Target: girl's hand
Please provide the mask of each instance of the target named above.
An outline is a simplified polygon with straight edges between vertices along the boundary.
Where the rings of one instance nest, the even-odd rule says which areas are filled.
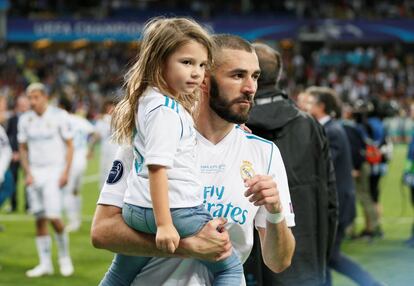
[[[168,224],[166,225],[158,226],[157,228],[156,239],[156,244],[157,248],[167,253],[174,253],[178,246],[179,245],[180,237],[178,233],[173,224]]]

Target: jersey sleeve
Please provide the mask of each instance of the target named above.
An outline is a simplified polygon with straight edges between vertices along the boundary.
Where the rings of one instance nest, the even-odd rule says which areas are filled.
[[[98,119],[95,124],[94,127],[94,133],[98,135],[101,139],[103,136],[103,124],[102,119]]]
[[[109,205],[116,206],[122,208],[124,202],[124,197],[127,187],[127,180],[132,168],[134,155],[132,146],[123,146],[118,148],[118,150],[110,172],[106,181],[101,191],[97,204]]]
[[[295,226],[294,214],[289,191],[287,176],[284,164],[279,150],[275,144],[272,144],[272,150],[269,165],[269,170],[268,175],[271,176],[276,183],[282,205],[283,210],[282,211],[285,217],[286,222],[287,226],[291,227]],[[256,227],[266,227],[266,211],[264,207],[261,207],[256,215],[255,219],[255,223]]]
[[[168,168],[172,167],[174,159],[183,130],[181,118],[176,111],[165,106],[160,106],[160,107],[146,114],[145,121],[145,135],[146,133],[145,142],[146,149],[145,164],[148,165],[160,165]]]

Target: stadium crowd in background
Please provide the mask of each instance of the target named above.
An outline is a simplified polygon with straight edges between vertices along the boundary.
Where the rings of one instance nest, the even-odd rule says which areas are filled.
[[[141,1],[126,0],[84,1],[62,1],[17,1],[11,6],[10,14],[17,16],[35,16],[52,17],[69,15],[79,17],[112,17],[139,16],[148,18],[164,12],[189,15],[205,19],[210,19],[214,17],[233,15],[237,16],[248,15],[255,17],[271,16],[305,18],[323,18],[330,17],[342,19],[352,19],[364,17],[369,19],[386,18],[394,19],[414,16],[414,4],[410,1],[365,1],[361,0],[331,1],[319,1],[311,2],[303,0],[261,1],[246,0],[242,1],[234,0],[225,2],[218,0],[211,1],[195,0],[163,0]]]
[[[286,72],[281,75],[280,86],[295,99],[299,92],[310,85],[329,86],[335,89],[343,101],[353,103],[359,99],[376,101],[382,118],[388,117],[385,122],[392,140],[397,143],[408,143],[413,122],[409,116],[409,99],[414,96],[414,55],[392,48],[352,47],[339,50],[326,47],[319,51],[302,45],[289,49],[281,49]],[[118,44],[95,48],[94,44],[84,48],[71,48],[58,46],[42,49],[33,49],[28,45],[2,45],[0,55],[0,92],[7,97],[9,106],[13,105],[15,98],[23,92],[26,84],[40,80],[48,85],[52,98],[64,95],[73,101],[76,107],[81,109],[88,114],[88,118],[93,118],[99,111],[104,98],[120,96],[123,79],[121,75],[133,59],[137,50],[135,45]]]
[[[365,219],[361,232],[351,231],[350,238],[367,238],[371,242],[384,236],[381,226],[380,180],[386,173],[392,151],[390,142],[401,144],[410,143],[403,180],[411,189],[411,201],[414,202],[414,146],[412,134],[414,126],[411,105],[414,94],[414,55],[398,45],[374,47],[368,45],[339,47],[331,43],[316,48],[302,43],[289,46],[280,45],[281,56],[285,69],[280,78],[281,97],[286,93],[308,112],[315,104],[315,100],[309,97],[310,90],[305,89],[314,85],[332,88],[344,104],[345,111],[337,108],[335,116],[345,129],[347,137],[351,144],[351,151],[346,158],[336,164],[338,169],[348,160],[353,163],[345,175],[337,175],[337,180],[346,177],[349,186],[353,175],[353,189],[362,205]],[[28,44],[8,44],[1,42],[0,47],[0,124],[5,127],[13,151],[16,151],[17,127],[21,114],[28,110],[24,105],[26,87],[33,82],[43,82],[50,93],[51,105],[56,105],[62,96],[72,104],[71,110],[88,119],[95,127],[91,145],[101,140],[101,185],[103,185],[110,168],[104,159],[111,162],[114,157],[113,151],[107,152],[105,148],[110,136],[110,116],[113,99],[121,96],[123,80],[122,75],[136,58],[137,44],[116,44],[109,42],[101,45],[87,44],[83,47],[56,45],[44,48],[34,47]],[[251,5],[239,7],[230,1],[224,5],[218,1],[190,1],[177,1],[173,4],[176,9],[189,9],[197,16],[206,19],[217,16],[225,12],[242,15],[248,11],[259,14],[270,12],[286,13],[294,17],[322,17],[333,14],[338,18],[346,18],[413,17],[414,6],[407,1],[400,1],[396,4],[381,2],[372,9],[367,9],[371,1],[345,1],[341,4],[314,4],[321,8],[317,10],[306,1],[299,1],[293,5],[291,0],[275,4],[247,1]],[[107,0],[99,11],[86,7],[82,14],[123,15],[142,9],[142,17],[147,17],[152,10],[164,5],[167,10],[167,1],[155,1],[145,2],[146,7],[135,6],[134,1],[111,1]],[[28,272],[28,276],[38,276],[51,273],[50,260],[43,253],[50,250],[50,238],[37,240],[40,261],[45,261],[46,268],[38,267]],[[338,248],[346,234],[346,228],[351,222],[352,213],[340,226],[331,266],[338,268],[338,260],[344,259]],[[11,12],[17,15],[25,15],[29,13],[42,14],[47,7],[42,7],[42,1],[34,1],[18,10],[19,4],[13,5]],[[72,14],[73,7],[63,1],[56,1],[52,14]],[[9,195],[15,191],[1,179],[9,173],[0,169],[0,195]],[[358,268],[347,268],[344,272],[350,269],[353,275],[361,274],[354,280],[376,282],[370,275]],[[19,158],[16,152],[12,156],[11,170],[16,182]],[[65,237],[58,238],[64,258],[67,251]],[[7,153],[9,143],[1,136],[0,147]],[[406,243],[409,247],[414,247],[414,223],[412,233]],[[79,227],[79,204],[72,203],[77,206],[75,229]],[[71,275],[73,271],[69,266],[62,274]],[[16,210],[17,202],[12,200],[11,210]],[[343,121],[339,121],[341,112],[347,116]],[[7,159],[1,152],[0,162]],[[368,152],[373,152],[374,156],[368,157]],[[5,186],[10,193],[4,192]],[[340,184],[339,189],[347,184]],[[292,196],[293,204],[296,197]]]

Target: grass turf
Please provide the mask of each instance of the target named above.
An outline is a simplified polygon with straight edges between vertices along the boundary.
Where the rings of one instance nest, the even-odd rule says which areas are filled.
[[[73,286],[82,285],[97,285],[111,262],[112,254],[106,251],[94,249],[90,242],[89,233],[90,225],[99,191],[98,182],[93,180],[93,175],[98,173],[98,159],[90,160],[82,193],[83,199],[83,223],[80,231],[70,234],[71,253],[75,267],[75,274],[70,277],[63,277],[58,274],[57,258],[55,243],[53,251],[55,274],[48,277],[29,279],[25,277],[25,271],[36,265],[38,261],[34,240],[34,222],[32,217],[23,212],[23,194],[21,184],[19,188],[19,195],[20,201],[18,213],[6,214],[7,203],[0,212],[0,223],[5,228],[0,234],[0,286],[29,285],[38,286],[59,285],[69,285]],[[384,239],[369,243],[365,241],[346,241],[343,246],[344,252],[358,262],[367,270],[380,280],[389,285],[414,285],[414,249],[410,249],[404,246],[402,241],[408,237],[411,227],[413,214],[409,201],[409,195],[406,188],[402,197],[400,187],[400,180],[406,152],[406,146],[396,146],[388,174],[381,181],[382,192],[381,199],[383,206],[384,217],[382,223],[385,234]],[[334,285],[342,286],[353,285],[353,282],[342,276],[334,273]],[[361,228],[362,220],[359,216],[357,226]]]

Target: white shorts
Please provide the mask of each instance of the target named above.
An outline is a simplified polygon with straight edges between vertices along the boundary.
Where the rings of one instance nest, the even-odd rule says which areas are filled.
[[[34,181],[32,185],[27,187],[27,192],[30,208],[30,212],[39,218],[48,218],[52,219],[61,217],[63,196],[61,189],[59,187],[59,180],[63,170],[62,167],[45,167],[43,168],[31,168],[31,170]]]
[[[74,163],[71,168],[71,172],[70,172],[67,185],[65,186],[65,190],[68,194],[72,193],[76,190],[78,192],[80,191],[82,184],[83,176],[85,172],[86,168],[86,164],[73,162]]]

